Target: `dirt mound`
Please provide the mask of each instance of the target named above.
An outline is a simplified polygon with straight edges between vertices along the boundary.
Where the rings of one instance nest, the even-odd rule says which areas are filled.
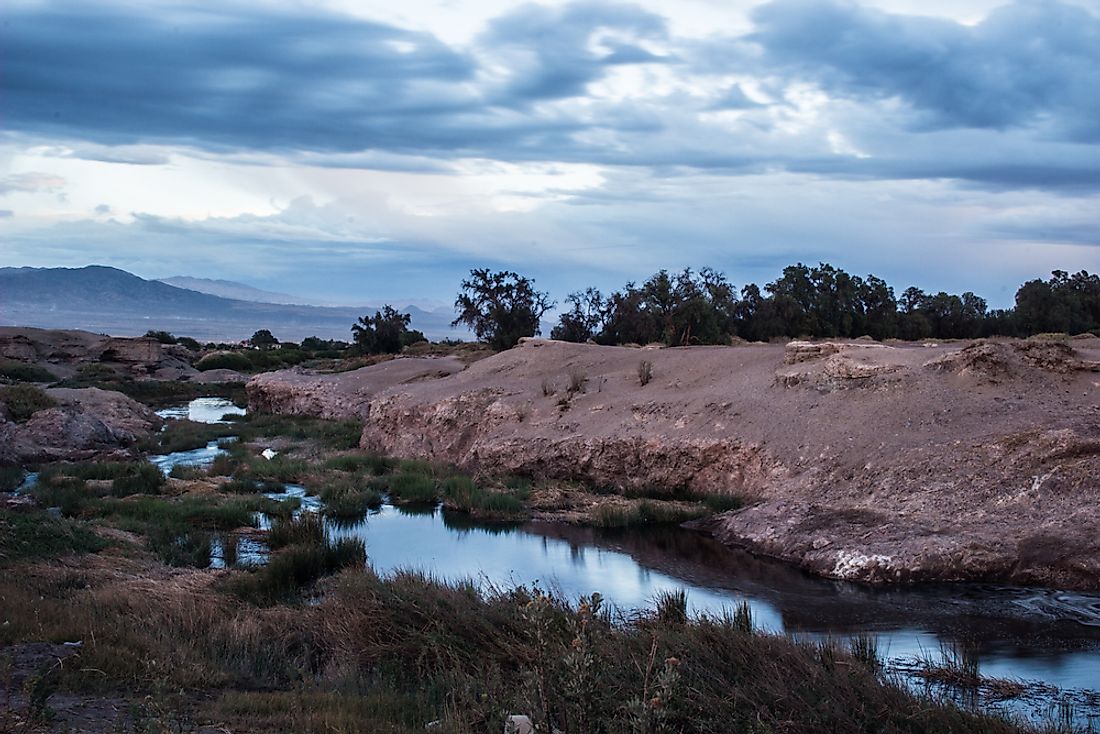
[[[1058,344],[1007,341],[926,345],[835,342],[639,350],[534,340],[439,378],[439,367],[403,359],[341,375],[314,375],[300,371],[263,374],[248,384],[253,409],[366,419],[362,444],[373,451],[451,462],[467,470],[573,479],[611,487],[681,488],[738,494],[749,507],[714,520],[707,526],[725,542],[789,560],[823,575],[877,581],[936,579],[1000,579],[1100,589],[1100,519],[1094,509],[1100,498],[1100,382],[1094,373],[1076,368],[1061,371],[1071,356]],[[990,355],[1014,365],[999,380],[960,380],[954,366],[983,365]],[[648,363],[651,380],[640,380],[642,361]]]
[[[959,351],[930,360],[925,364],[926,368],[994,381],[1021,377],[1032,371],[1066,374],[1079,371],[1100,371],[1100,364],[1084,360],[1070,341],[1058,339],[1032,339],[1023,340],[982,340],[969,344]]]

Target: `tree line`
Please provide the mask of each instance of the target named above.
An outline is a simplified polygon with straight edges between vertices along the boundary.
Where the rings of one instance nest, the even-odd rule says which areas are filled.
[[[708,268],[671,273],[662,269],[640,284],[631,282],[607,295],[592,287],[566,297],[567,308],[550,332],[551,338],[575,342],[593,341],[605,345],[658,342],[673,346],[728,344],[735,338],[759,342],[779,338],[853,338],[866,335],[878,339],[972,338],[997,335],[1022,337],[1044,332],[1100,333],[1100,275],[1054,271],[1050,280],[1030,280],[1018,289],[1014,308],[989,310],[986,300],[974,294],[927,293],[914,286],[896,296],[893,287],[872,274],[864,278],[824,263],[812,267],[800,263],[784,268],[780,277],[761,288],[752,282],[738,290],[721,272]],[[480,339],[501,350],[514,345],[519,338],[540,333],[541,318],[555,305],[546,293],[535,290],[534,281],[511,271],[493,272],[480,268],[463,281],[455,306],[458,315],[453,324],[469,326]]]

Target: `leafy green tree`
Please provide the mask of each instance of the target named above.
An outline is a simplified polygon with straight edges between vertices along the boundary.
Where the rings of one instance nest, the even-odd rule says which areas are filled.
[[[411,319],[410,314],[399,312],[388,304],[371,317],[360,317],[351,329],[357,349],[363,354],[392,354],[400,352],[403,347],[415,341],[424,341],[424,336],[421,332],[408,329]]]
[[[461,289],[455,302],[457,317],[451,325],[466,324],[481,339],[497,350],[507,349],[515,345],[519,339],[540,333],[540,319],[554,305],[546,293],[535,290],[534,281],[510,271],[491,272],[487,269],[470,270],[470,278],[462,280]]]
[[[253,334],[249,341],[252,346],[264,350],[269,349],[279,344],[279,340],[267,329],[260,329]]]

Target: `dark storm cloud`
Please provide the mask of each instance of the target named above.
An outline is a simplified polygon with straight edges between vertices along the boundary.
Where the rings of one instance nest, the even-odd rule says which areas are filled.
[[[491,119],[472,125],[461,117],[478,109],[478,100],[460,89],[475,73],[471,60],[428,35],[341,16],[230,6],[207,12],[199,6],[186,11],[153,7],[145,10],[68,2],[63,5],[18,7],[5,11],[3,84],[6,128],[110,144],[171,141],[212,149],[298,149],[346,151],[380,147],[389,148],[464,145],[473,134],[492,135]],[[425,124],[443,117],[447,124]]]
[[[763,64],[819,83],[830,95],[902,99],[916,112],[910,125],[926,129],[963,127],[997,129],[1044,124],[1059,138],[1100,143],[1100,19],[1079,7],[1052,2],[1019,2],[999,8],[973,27],[947,20],[892,14],[845,2],[814,0],[777,0],[754,10],[755,31],[748,37],[764,48]]]
[[[866,9],[858,5],[816,0],[777,0],[754,11],[755,30],[749,35],[693,41],[671,37],[665,19],[636,6],[587,1],[558,6],[524,5],[492,21],[467,50],[451,47],[429,34],[335,14],[236,5],[135,7],[85,2],[20,5],[4,10],[4,66],[0,74],[7,136],[65,141],[70,156],[147,163],[163,162],[162,145],[181,146],[200,155],[258,162],[285,155],[303,164],[405,170],[430,170],[456,157],[482,157],[513,162],[550,161],[650,167],[659,172],[693,168],[730,175],[785,170],[842,178],[952,178],[994,188],[1093,189],[1100,187],[1100,115],[1100,19],[1077,7],[1054,2],[1018,3],[1001,8],[975,26]],[[726,89],[712,95],[634,94],[608,99],[592,96],[593,84],[627,63],[663,66],[679,78]],[[809,81],[848,105],[826,106],[821,119],[797,135],[782,133],[773,115],[796,108],[784,90]],[[769,104],[755,102],[728,75],[756,79]],[[740,118],[728,123],[707,122],[705,113],[732,111]],[[838,131],[851,149],[824,143]]]

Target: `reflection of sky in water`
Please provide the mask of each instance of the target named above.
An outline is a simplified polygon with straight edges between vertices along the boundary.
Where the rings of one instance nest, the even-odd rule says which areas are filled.
[[[208,442],[207,447],[186,451],[181,451],[163,455],[150,455],[147,460],[159,467],[164,474],[168,475],[176,465],[202,467],[209,466],[224,450],[220,447],[220,443],[233,440],[231,437]]]
[[[245,415],[245,409],[237,406],[228,399],[216,397],[204,397],[194,399],[186,405],[169,407],[156,411],[159,416],[166,419],[187,419],[195,422],[208,423],[222,423],[222,417],[227,414],[238,415]]]

